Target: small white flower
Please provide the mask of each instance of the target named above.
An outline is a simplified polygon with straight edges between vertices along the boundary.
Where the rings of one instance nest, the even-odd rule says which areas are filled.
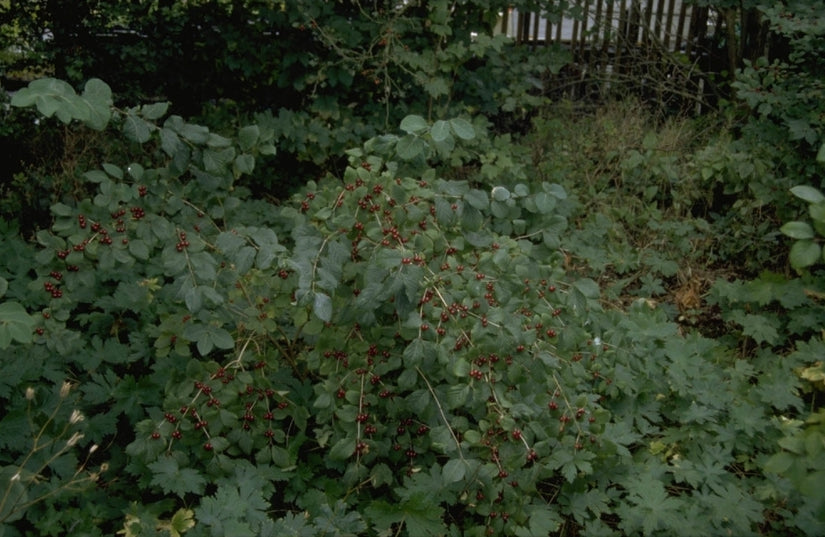
[[[600,346],[602,342],[600,338],[601,337],[595,337],[593,340],[593,344],[596,346]]]
[[[76,432],[75,432],[66,443],[66,447],[71,447],[77,444],[84,436],[82,433]]]
[[[85,417],[79,410],[75,409],[76,410],[73,410],[69,420],[70,423],[73,424],[79,423],[85,419]]]

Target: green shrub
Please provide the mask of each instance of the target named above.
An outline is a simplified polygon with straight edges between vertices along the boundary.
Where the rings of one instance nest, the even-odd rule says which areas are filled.
[[[53,223],[28,246],[7,229],[5,248],[23,251],[2,261],[8,287],[3,307],[2,404],[9,409],[0,426],[22,431],[3,451],[1,525],[6,534],[114,534],[168,533],[172,535],[393,534],[537,535],[551,533],[745,535],[786,531],[814,533],[823,515],[807,496],[770,479],[763,466],[787,433],[781,419],[804,412],[796,368],[811,366],[812,353],[798,353],[783,361],[766,352],[746,362],[723,342],[679,334],[679,327],[649,300],[636,300],[626,313],[604,309],[596,281],[566,273],[562,243],[576,210],[562,185],[500,176],[508,169],[507,139],[484,140],[483,120],[404,118],[399,129],[349,151],[343,177],[312,182],[279,206],[255,198],[238,181],[274,150],[272,130],[248,124],[227,137],[168,113],[164,103],[117,110],[103,123],[110,93],[104,83],[93,80],[80,95],[57,81],[44,81],[16,94],[14,104],[123,134],[142,150],[135,159],[108,161],[82,175],[87,194],[52,204]],[[468,163],[474,182],[445,178],[444,168],[459,176]],[[50,439],[53,450],[40,455],[38,439]],[[786,470],[781,459],[766,470]]]

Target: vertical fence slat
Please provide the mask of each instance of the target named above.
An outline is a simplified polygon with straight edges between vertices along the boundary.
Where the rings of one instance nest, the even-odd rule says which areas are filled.
[[[654,22],[654,36],[656,41],[661,41],[663,38],[663,28],[662,24],[664,12],[664,4],[665,0],[658,0],[656,7]],[[651,1],[651,8],[652,6],[652,0]]]
[[[600,37],[609,25],[609,21],[605,26],[602,21],[603,9],[603,0],[595,0],[596,4],[596,9],[594,18],[593,33],[590,40],[591,42],[589,62],[598,64],[600,70],[602,62],[601,59],[602,54],[599,45]]]
[[[564,22],[560,15],[560,18],[558,24],[557,22],[555,38],[555,43],[560,44],[562,43],[562,29]]]
[[[587,47],[588,39],[588,32],[589,12],[590,8],[591,0],[585,0],[584,5],[580,39],[579,43],[579,47],[580,55],[584,55],[586,51]]]
[[[643,41],[645,48],[649,48],[651,43],[651,24],[652,20],[653,4],[654,0],[649,0],[645,5],[643,14],[643,24],[642,29],[643,37]]]
[[[675,13],[675,0],[669,0],[668,6],[667,8],[666,25],[664,37],[664,45],[665,49],[669,51],[673,49],[670,48],[671,39],[673,32],[673,24]]]
[[[674,43],[674,50],[678,52],[681,50],[682,43],[685,38],[684,33],[688,6],[684,1],[681,5],[679,15]]]
[[[602,49],[603,55],[607,54],[612,43],[614,26],[613,28],[614,0],[606,0],[605,26],[604,31]]]

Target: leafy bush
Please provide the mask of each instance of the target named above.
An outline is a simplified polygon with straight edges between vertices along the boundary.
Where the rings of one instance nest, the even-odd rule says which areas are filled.
[[[381,135],[348,152],[343,177],[312,182],[280,206],[257,199],[239,181],[274,151],[274,132],[259,125],[246,125],[226,137],[172,115],[163,103],[111,111],[109,87],[95,79],[80,94],[58,81],[41,81],[16,94],[14,104],[124,135],[141,149],[134,159],[108,161],[82,175],[89,193],[52,204],[53,223],[29,246],[6,229],[3,262],[5,297],[0,314],[4,373],[0,393],[6,412],[0,427],[21,432],[3,439],[0,521],[6,534],[137,534],[156,532],[173,535],[394,534],[536,535],[554,533],[744,535],[798,530],[814,536],[824,516],[817,504],[762,470],[787,432],[779,418],[804,414],[795,368],[811,366],[813,353],[797,353],[782,361],[766,351],[750,362],[738,359],[733,347],[697,336],[682,337],[665,312],[640,298],[625,313],[604,309],[596,281],[566,273],[562,242],[577,207],[556,182],[523,183],[518,166],[510,180],[506,139],[487,140],[483,121],[405,117],[396,133]],[[767,465],[770,472],[789,468],[781,458]]]

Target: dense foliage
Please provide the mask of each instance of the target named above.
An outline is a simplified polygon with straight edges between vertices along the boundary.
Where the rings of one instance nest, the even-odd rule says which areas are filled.
[[[475,43],[472,53],[447,38],[424,63],[433,36],[466,38],[484,19],[463,19],[434,1],[421,13],[415,3],[367,20],[414,26],[422,42],[386,53],[386,93],[357,133],[337,111],[316,132],[294,110],[225,119],[216,113],[209,126],[187,119],[165,101],[121,102],[103,80],[38,79],[12,96],[3,135],[29,137],[50,150],[4,186],[0,239],[0,535],[230,535],[820,535],[825,524],[825,502],[818,489],[825,473],[823,330],[825,208],[820,71],[795,80],[821,58],[822,23],[810,5],[764,11],[778,33],[790,36],[794,53],[783,61],[748,64],[737,79],[738,99],[721,119],[653,121],[632,98],[578,122],[576,104],[544,106],[524,138],[507,133],[494,103],[501,98],[511,121],[543,103],[528,87],[538,62],[519,71],[496,54],[500,37]],[[324,42],[315,53],[356,54],[376,38],[373,26],[358,39],[335,25],[359,3],[312,3],[317,33]],[[324,174],[292,177],[278,156],[283,149],[309,161],[318,147],[341,163]],[[296,17],[277,3],[233,3],[239,16]],[[178,3],[148,3],[163,20],[193,15]],[[229,10],[230,2],[190,3],[190,9]],[[310,139],[321,132],[341,135],[335,144]],[[467,71],[453,71],[477,55],[487,57]],[[356,89],[354,80],[317,84]],[[271,187],[292,180],[291,195]],[[125,12],[144,4],[113,3]],[[335,71],[331,59],[314,66]],[[403,96],[412,110],[394,107]],[[282,128],[287,116],[297,131]]]

